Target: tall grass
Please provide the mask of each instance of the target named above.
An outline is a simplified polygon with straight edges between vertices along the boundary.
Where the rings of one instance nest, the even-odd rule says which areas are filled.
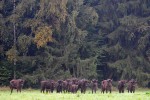
[[[59,93],[53,92],[55,93],[50,93],[46,94],[40,93],[40,90],[34,90],[30,89],[26,90],[23,90],[22,93],[17,93],[16,90],[10,95],[10,90],[7,89],[7,90],[0,89],[0,100],[150,100],[150,90],[144,90],[136,91],[136,93],[128,93],[126,92],[122,94],[117,93],[119,92],[114,91],[110,94],[111,93],[105,94],[101,94],[99,90],[96,94],[92,94],[91,91],[88,91],[84,94],[82,94],[79,92],[75,94],[69,93]]]

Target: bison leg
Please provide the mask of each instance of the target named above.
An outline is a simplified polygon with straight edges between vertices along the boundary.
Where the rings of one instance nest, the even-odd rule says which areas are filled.
[[[122,93],[124,93],[124,90],[122,90]]]
[[[13,91],[13,88],[11,88],[11,95]]]
[[[135,91],[136,90],[133,90],[133,94]]]
[[[94,89],[95,94],[96,93],[96,89]]]
[[[129,94],[129,90],[128,88],[128,92]]]
[[[48,93],[48,89],[46,89],[46,93]]]
[[[111,94],[111,88],[110,88],[108,90]]]
[[[104,88],[103,93],[104,94],[106,90]]]
[[[121,93],[121,90],[119,88],[119,93]]]
[[[106,94],[108,92],[106,88]]]
[[[53,93],[53,90],[51,90],[51,93]]]
[[[21,94],[21,87],[19,90]]]
[[[82,87],[81,89],[81,93],[83,93]]]
[[[43,93],[43,89],[41,89],[41,93]]]
[[[102,88],[101,93],[103,93],[104,95],[104,90]]]
[[[45,87],[43,90],[43,93],[45,93]]]
[[[85,88],[83,91],[84,95],[86,91],[86,90]]]

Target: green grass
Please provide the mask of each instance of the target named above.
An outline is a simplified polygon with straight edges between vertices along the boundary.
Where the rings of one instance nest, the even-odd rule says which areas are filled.
[[[87,91],[86,94],[82,94],[79,92],[75,94],[67,93],[60,93],[60,94],[55,92],[53,93],[46,94],[40,93],[40,90],[34,90],[30,89],[26,90],[23,90],[22,93],[17,93],[16,90],[10,95],[10,90],[6,89],[0,89],[0,100],[150,100],[150,90],[140,90],[136,91],[136,93],[132,94],[134,93],[127,93],[127,91],[123,94],[119,94],[119,93],[114,91],[110,94],[111,93],[105,94],[101,94],[99,90],[96,94],[92,94],[91,91]]]

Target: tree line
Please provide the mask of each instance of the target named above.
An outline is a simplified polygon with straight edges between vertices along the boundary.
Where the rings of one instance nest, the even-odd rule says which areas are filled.
[[[42,80],[49,79],[64,79],[73,77],[91,79],[96,78],[100,81],[109,78],[115,81],[122,79],[131,79],[133,78],[137,80],[139,85],[145,87],[150,86],[150,23],[150,0],[1,0],[0,3],[0,64],[0,85],[8,85],[10,80],[15,77],[18,78],[22,77],[27,80],[26,87],[33,87]]]

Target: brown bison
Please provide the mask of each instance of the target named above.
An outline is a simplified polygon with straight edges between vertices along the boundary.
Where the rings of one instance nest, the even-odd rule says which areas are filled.
[[[76,93],[78,89],[79,80],[78,79],[74,77],[75,78],[71,78],[69,84],[68,82],[69,88],[69,92]]]
[[[129,94],[130,91],[130,93],[134,93],[135,92],[135,88],[137,81],[136,81],[133,79],[131,79],[128,83],[127,89]]]
[[[101,83],[101,91],[103,94],[106,90],[106,94],[109,90],[111,94],[112,82],[112,80],[110,79],[106,79],[108,80],[103,80]]]
[[[94,78],[91,82],[92,93],[95,92],[95,94],[98,88],[98,80],[95,79]]]
[[[56,92],[58,93],[62,92],[63,88],[63,81],[62,80],[58,80],[56,88]]]
[[[55,86],[56,82],[53,80],[51,80],[50,83],[50,92],[53,93]]]
[[[74,84],[78,85],[78,81],[80,81],[76,78],[72,78],[71,80],[73,85]]]
[[[55,86],[55,81],[53,80],[44,80],[46,81],[41,81],[41,93],[44,93],[45,89],[47,94],[49,92],[53,93]]]
[[[50,81],[48,80],[44,80],[46,81],[41,81],[41,93],[44,93],[46,89],[46,91],[47,93],[49,88],[50,90]]]
[[[14,79],[10,81],[10,85],[11,93],[13,92],[13,89],[17,89],[17,93],[19,90],[21,93],[21,90],[24,84],[24,80],[22,79]]]
[[[70,90],[71,84],[72,86],[72,81],[69,79],[65,80],[67,81],[67,83],[66,87],[67,85],[66,90],[68,92],[72,92]]]
[[[66,93],[68,91],[67,87],[68,83],[65,79],[62,83],[63,92]]]
[[[79,80],[78,83],[78,90],[80,88],[81,89],[81,93],[84,93],[85,94],[87,87],[89,83],[89,81],[85,79],[81,79],[83,80]]]
[[[73,83],[70,87],[70,92],[75,93],[77,93],[78,85],[74,84]]]
[[[118,87],[119,93],[124,93],[125,85],[127,81],[125,80],[122,80],[118,81]]]

